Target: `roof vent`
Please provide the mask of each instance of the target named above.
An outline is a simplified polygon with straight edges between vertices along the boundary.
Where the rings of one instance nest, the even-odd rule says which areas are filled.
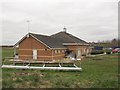
[[[67,30],[67,28],[65,26],[63,29],[63,32],[66,32]]]

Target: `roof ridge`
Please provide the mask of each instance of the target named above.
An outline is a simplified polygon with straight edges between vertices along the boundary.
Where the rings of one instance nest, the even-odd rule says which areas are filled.
[[[55,33],[49,36],[53,36],[56,35],[60,33],[67,33],[63,31],[62,31]]]
[[[41,34],[35,33],[28,33],[31,34],[43,36],[49,37],[51,36]]]

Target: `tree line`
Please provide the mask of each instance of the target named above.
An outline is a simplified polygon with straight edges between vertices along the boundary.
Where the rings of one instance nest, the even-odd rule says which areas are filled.
[[[107,40],[95,42],[90,42],[91,45],[96,46],[103,46],[105,48],[109,48],[120,47],[120,39],[117,39],[115,38],[111,40]]]

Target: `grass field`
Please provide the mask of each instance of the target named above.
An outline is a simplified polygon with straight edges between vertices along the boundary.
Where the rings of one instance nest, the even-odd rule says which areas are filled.
[[[106,55],[91,57],[87,57],[82,60],[82,65],[83,71],[79,72],[78,71],[74,72],[70,71],[66,72],[67,71],[49,71],[33,70],[7,69],[2,69],[2,77],[3,79],[2,84],[3,88],[117,88],[118,86],[118,76],[119,78],[118,69],[118,55],[116,54],[112,54],[110,55]],[[11,49],[3,48],[2,54],[3,58],[6,57],[13,56],[13,50]],[[79,63],[77,62],[75,63],[79,65]]]

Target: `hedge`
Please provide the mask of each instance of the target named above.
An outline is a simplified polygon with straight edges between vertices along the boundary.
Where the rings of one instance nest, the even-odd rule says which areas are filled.
[[[102,50],[94,50],[96,51],[92,51],[91,54],[91,55],[102,54],[105,52]]]

